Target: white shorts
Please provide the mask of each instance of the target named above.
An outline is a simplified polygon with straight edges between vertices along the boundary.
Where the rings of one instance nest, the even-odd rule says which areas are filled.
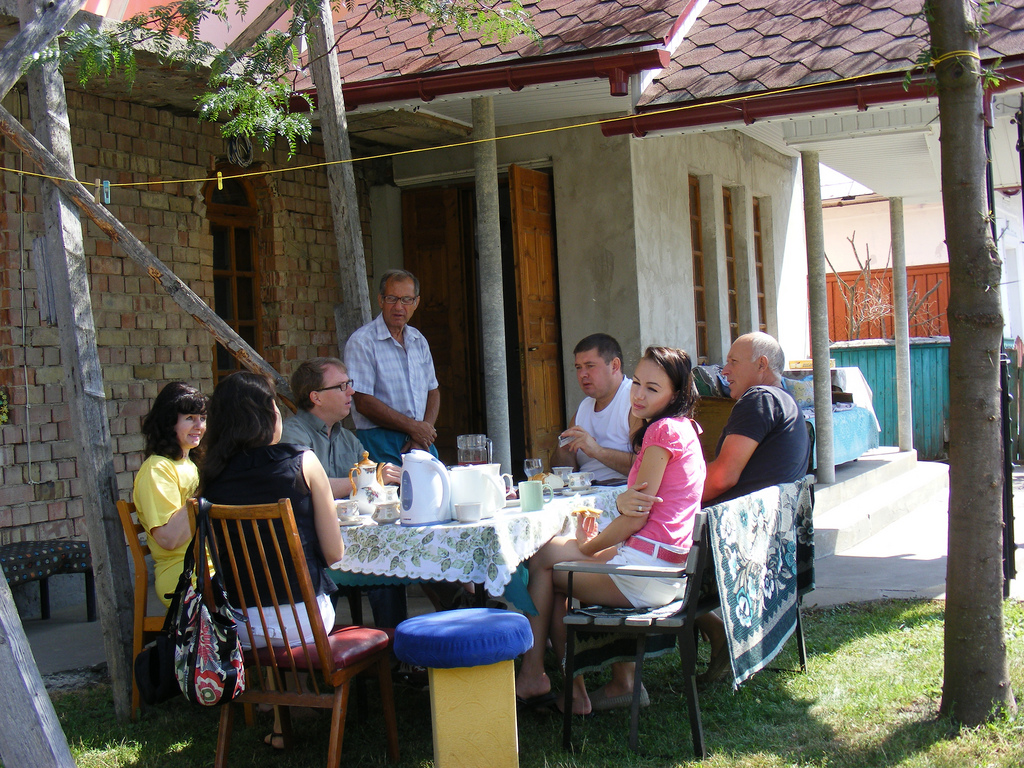
[[[686,582],[685,578],[677,579],[618,575],[612,574],[610,578],[623,595],[635,608],[663,606],[681,598],[684,592]],[[610,559],[608,563],[642,566],[665,566],[669,563],[620,543],[616,555]]]
[[[278,616],[273,606],[264,606],[262,610],[267,624],[266,631],[270,636],[270,646],[284,647],[284,633],[278,621]],[[335,609],[331,597],[325,594],[317,595],[317,603],[327,634],[333,629],[335,618]],[[290,607],[281,606],[281,617],[289,641],[293,646],[300,644],[300,635],[296,628],[295,615]],[[259,616],[259,607],[248,608],[247,613],[257,649],[268,645]],[[312,645],[315,639],[304,605],[299,605],[297,611],[301,627],[301,640]],[[249,633],[245,626],[236,623],[243,650],[250,650]]]

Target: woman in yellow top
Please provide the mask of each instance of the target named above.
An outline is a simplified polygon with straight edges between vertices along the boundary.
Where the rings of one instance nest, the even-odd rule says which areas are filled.
[[[184,555],[193,535],[192,525],[185,506],[188,499],[194,496],[198,487],[198,470],[194,459],[206,429],[207,397],[196,389],[182,382],[171,382],[162,389],[141,426],[145,439],[145,460],[135,478],[133,496],[139,520],[147,532],[148,543],[153,556],[156,591],[162,602],[168,606],[181,572]]]

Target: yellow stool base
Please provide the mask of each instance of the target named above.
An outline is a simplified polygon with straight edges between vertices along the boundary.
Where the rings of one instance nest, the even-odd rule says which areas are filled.
[[[515,695],[514,663],[510,660],[484,666],[447,669],[428,669],[429,677],[435,768],[518,768],[518,740]]]

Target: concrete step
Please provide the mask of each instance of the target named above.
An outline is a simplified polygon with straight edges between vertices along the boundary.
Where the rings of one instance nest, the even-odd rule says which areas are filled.
[[[854,486],[837,492],[833,485],[815,489],[815,547],[816,559],[845,551],[872,536],[910,512],[923,506],[938,505],[945,507],[948,496],[948,465],[931,462],[917,462],[915,456],[913,461],[882,462],[844,481]],[[822,490],[826,491],[826,504],[819,504]]]
[[[826,485],[817,484],[815,488],[815,505],[816,511],[832,509],[887,481],[912,471],[917,463],[917,455],[915,450],[902,452],[894,447],[882,447],[865,452],[858,460],[836,467],[836,480],[834,484]]]

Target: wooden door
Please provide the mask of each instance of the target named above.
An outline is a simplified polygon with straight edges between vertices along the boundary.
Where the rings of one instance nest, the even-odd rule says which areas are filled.
[[[511,165],[509,169],[509,177],[519,331],[519,353],[524,409],[526,456],[543,458],[546,467],[550,467],[549,457],[566,422],[565,417],[557,285],[553,241],[553,212],[550,178],[547,174]]]
[[[472,255],[472,195],[468,191],[449,188],[433,188],[407,191],[403,195],[403,244],[405,268],[417,276],[421,285],[421,301],[410,323],[424,334],[430,346],[441,395],[436,445],[443,462],[454,464],[457,458],[455,437],[459,434],[483,432],[476,304],[476,280]]]

